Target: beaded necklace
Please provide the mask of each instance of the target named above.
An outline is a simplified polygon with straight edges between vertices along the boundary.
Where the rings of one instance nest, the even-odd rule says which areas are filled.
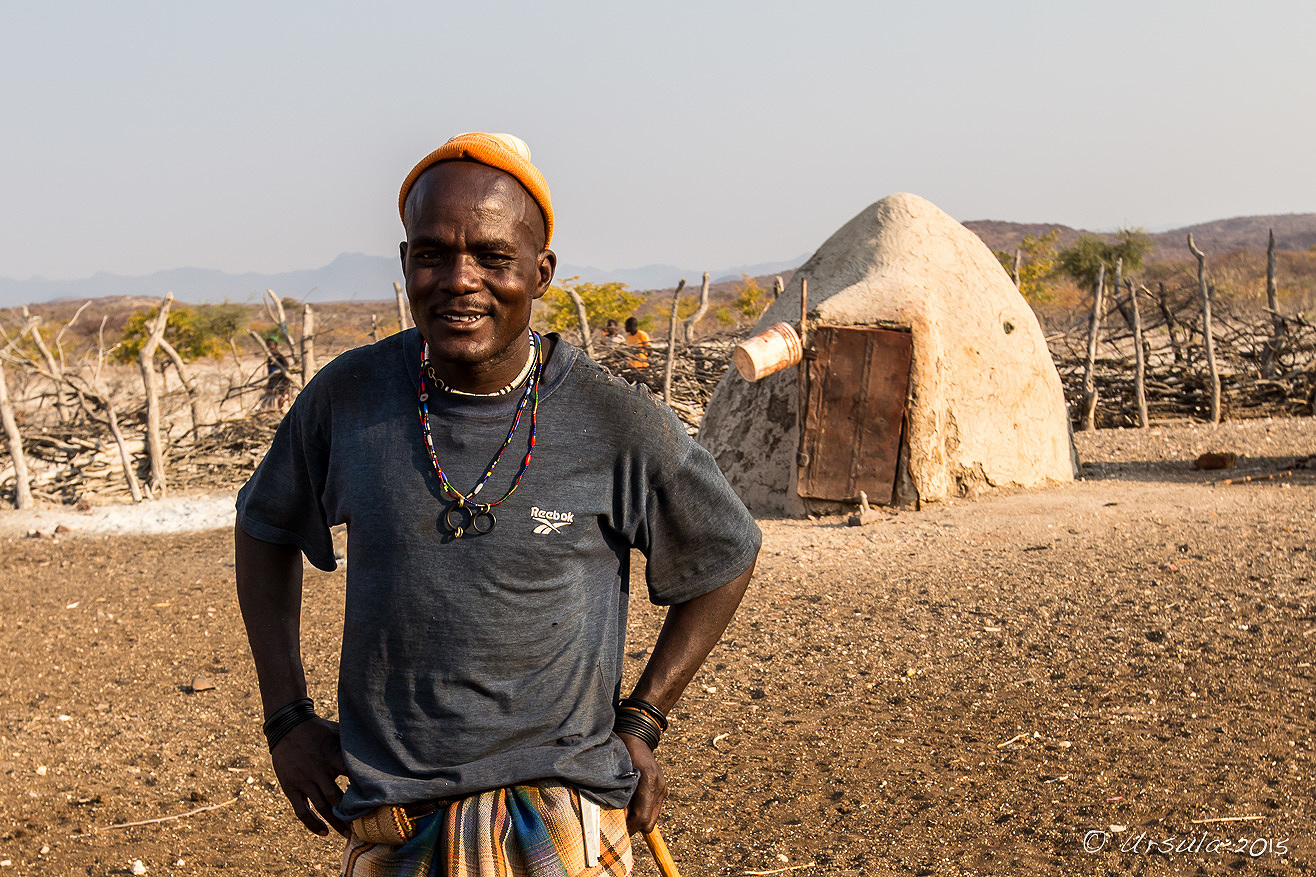
[[[418,409],[423,438],[432,464],[439,478],[442,489],[446,495],[455,501],[439,519],[440,529],[453,538],[488,534],[497,523],[492,508],[504,501],[518,488],[530,463],[536,439],[539,387],[544,365],[542,338],[532,330],[533,354],[533,375],[521,397],[510,429],[504,442],[478,482],[468,495],[461,492],[450,483],[439,462],[433,440],[428,405],[429,392],[426,382],[429,349],[427,341],[423,346],[418,395]],[[514,482],[502,498],[490,503],[478,503],[475,499],[487,482],[512,440],[528,401],[533,397],[531,416],[531,429],[527,452]]]
[[[525,365],[515,378],[503,387],[495,391],[487,393],[478,393],[459,390],[448,385],[439,378],[433,368],[432,364],[428,363],[428,345],[425,341],[423,352],[423,363],[425,363],[426,373],[437,389],[449,394],[466,397],[482,398],[503,396],[515,390],[529,375],[536,361],[536,350],[532,342]]]

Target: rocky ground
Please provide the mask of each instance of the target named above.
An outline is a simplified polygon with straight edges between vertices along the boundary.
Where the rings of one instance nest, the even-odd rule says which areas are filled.
[[[1046,490],[1006,493],[891,514],[862,529],[836,519],[764,521],[765,545],[754,585],[739,616],[676,710],[661,753],[674,789],[662,826],[685,876],[780,874],[1291,874],[1316,869],[1313,654],[1316,650],[1316,572],[1311,555],[1316,516],[1316,470],[1301,466],[1316,449],[1316,420],[1297,419],[1079,435],[1084,480]],[[278,791],[259,734],[259,702],[234,594],[228,534],[231,494],[123,511],[0,513],[0,649],[0,874],[315,874],[336,871],[339,845],[299,831]],[[314,697],[332,705],[343,576],[308,571],[304,651]],[[636,674],[660,620],[636,585],[627,668]],[[1188,462],[1207,450],[1239,454],[1234,470],[1198,473]],[[200,532],[132,532],[144,517],[158,530],[201,528]],[[657,873],[646,854],[636,873]]]

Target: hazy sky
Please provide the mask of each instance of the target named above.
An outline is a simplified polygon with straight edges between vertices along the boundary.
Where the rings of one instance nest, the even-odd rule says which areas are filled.
[[[395,212],[396,189],[411,164],[451,135],[467,130],[509,131],[527,139],[553,190],[559,259],[611,269],[659,262],[716,268],[807,254],[862,207],[895,190],[920,193],[960,220],[992,218],[1106,228],[1127,224],[1158,228],[1237,215],[1316,211],[1316,5],[1309,0],[1142,2],[800,2],[482,3],[73,2],[6,3],[0,33],[0,276],[74,278],[100,271],[135,274],[183,266],[266,272],[318,267],[342,252],[393,254],[402,231]]]

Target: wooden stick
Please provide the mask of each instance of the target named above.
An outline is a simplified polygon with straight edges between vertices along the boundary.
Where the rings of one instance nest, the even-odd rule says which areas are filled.
[[[686,282],[683,277],[679,282],[673,295],[670,313],[667,354],[664,368],[663,389],[663,402],[670,406],[671,400],[672,379],[678,342],[678,312],[681,292],[682,292]]]
[[[400,326],[400,331],[405,331],[409,326],[409,308],[405,292],[403,286],[400,282],[395,281],[393,282]]]
[[[683,323],[683,341],[688,343],[693,340],[695,326],[709,310],[709,297],[710,281],[709,272],[705,271],[703,275],[698,307]]]
[[[3,362],[0,362],[0,422],[3,426],[7,440],[9,453],[12,460],[16,480],[15,499],[15,508],[20,509],[30,508],[33,504],[29,474],[22,446],[21,435],[17,424],[13,407],[8,395]]]
[[[1256,816],[1226,817],[1222,817],[1192,820],[1190,824],[1203,824],[1244,821],[1259,821],[1265,818],[1258,815]]]
[[[160,389],[160,379],[154,365],[154,356],[166,329],[169,310],[174,299],[173,292],[167,292],[161,302],[154,320],[147,328],[148,336],[139,352],[138,363],[145,389],[145,405],[147,414],[145,432],[150,475],[148,489],[152,496],[164,496],[166,485],[165,463],[164,459],[165,451],[161,436]]]
[[[1141,317],[1137,299],[1137,290],[1132,282],[1125,280],[1126,286],[1128,290],[1132,317],[1135,351],[1135,400],[1140,428],[1147,428],[1149,420],[1145,386],[1146,358]]]
[[[301,334],[302,380],[304,386],[315,375],[317,368],[314,349],[315,319],[312,307],[309,303],[304,303],[303,310]]]
[[[1263,377],[1275,377],[1279,370],[1279,355],[1282,349],[1286,328],[1284,320],[1279,311],[1277,283],[1277,255],[1274,232],[1272,228],[1269,232],[1267,256],[1267,278],[1266,282],[1267,302],[1272,324],[1272,334],[1265,347],[1261,370]]]
[[[1098,393],[1095,382],[1095,364],[1102,313],[1105,272],[1105,266],[1103,262],[1099,267],[1093,295],[1089,326],[1087,349],[1083,382],[1083,410],[1081,427],[1083,431],[1095,430],[1095,415],[1098,398]]]
[[[1187,236],[1188,247],[1197,260],[1199,292],[1202,304],[1203,334],[1203,341],[1208,370],[1210,402],[1210,423],[1219,423],[1221,416],[1221,384],[1214,353],[1211,307],[1211,292],[1206,279],[1206,256],[1196,245],[1190,232]]]
[[[808,291],[807,278],[801,278],[801,285],[800,333],[801,348],[807,348],[807,334],[806,330],[808,295]]]
[[[229,800],[219,803],[196,808],[183,813],[137,821],[118,823],[106,826],[92,828],[92,833],[153,824],[180,819],[203,812],[218,809],[235,803],[239,798],[235,796]]]
[[[582,343],[582,348],[590,359],[596,359],[592,344],[591,331],[589,324],[585,302],[576,290],[569,284],[564,284],[563,288],[573,303],[576,311],[581,333]]]
[[[659,829],[656,825],[651,831],[644,833],[644,838],[658,867],[662,877],[680,877],[679,872],[662,835]]]
[[[797,367],[797,415],[796,419],[797,437],[797,451],[796,462],[797,484],[803,483],[806,440],[808,389],[808,357],[803,354]],[[808,344],[806,327],[807,317],[808,283],[806,278],[801,278],[801,295],[799,333],[802,352],[807,354]]]

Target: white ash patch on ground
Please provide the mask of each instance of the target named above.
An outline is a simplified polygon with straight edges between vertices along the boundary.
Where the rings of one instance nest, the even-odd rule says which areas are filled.
[[[64,537],[195,532],[231,528],[234,524],[236,491],[189,491],[139,503],[119,502],[96,506],[84,512],[70,506],[44,504],[25,510],[0,510],[0,538],[38,534],[42,537]]]

